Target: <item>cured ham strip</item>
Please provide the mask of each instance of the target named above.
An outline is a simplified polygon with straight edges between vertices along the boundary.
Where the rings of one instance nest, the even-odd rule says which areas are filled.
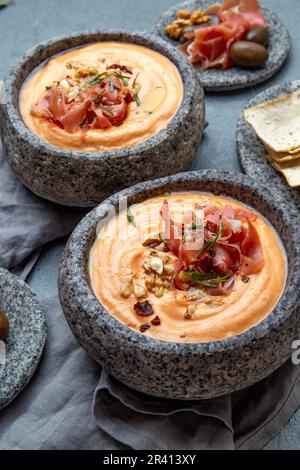
[[[169,206],[167,200],[165,200],[162,207],[161,212],[162,218],[165,224],[164,233],[165,238],[167,242],[169,249],[176,255],[178,255],[180,243],[179,239],[175,238],[175,225],[173,220],[171,219],[169,210]]]
[[[113,126],[118,126],[126,119],[128,111],[128,105],[133,99],[127,86],[123,95],[124,85],[119,77],[118,72],[113,72],[106,77],[97,76],[93,79],[89,79],[84,85],[85,89],[74,94],[75,98],[69,99],[69,95],[65,89],[61,88],[61,83],[65,81],[72,93],[74,90],[74,85],[71,86],[66,79],[57,84],[50,87],[42,98],[32,107],[31,112],[34,115],[61,127],[70,133],[75,132],[80,129],[107,129]]]
[[[233,62],[229,55],[229,50],[233,42],[243,38],[248,29],[248,24],[241,25],[241,21],[237,22],[233,21],[229,21],[216,25],[197,29],[194,33],[194,39],[186,48],[189,60],[193,63],[200,63],[202,69],[215,68],[217,67],[225,69],[234,63]]]
[[[227,203],[221,207],[213,204],[203,207],[195,206],[195,213],[188,211],[184,214],[182,223],[175,223],[170,215],[168,203],[165,199],[161,211],[162,218],[164,222],[164,236],[166,240],[166,249],[170,250],[178,257],[173,278],[174,287],[181,290],[187,290],[190,284],[189,280],[196,283],[202,280],[210,295],[227,295],[233,287],[235,274],[247,275],[258,273],[264,264],[264,255],[259,235],[253,223],[257,216],[253,213],[244,209],[236,208]],[[190,236],[192,231],[197,239],[196,213],[201,210],[204,216],[203,225],[204,229],[203,240],[200,240],[200,251],[189,250],[186,238],[186,233]],[[185,281],[185,273],[190,274]]]
[[[186,54],[190,62],[194,64],[198,62],[203,70],[214,68],[228,69],[233,63],[230,54],[230,49],[233,43],[237,41],[242,40],[250,29],[259,26],[265,27],[267,24],[257,0],[225,0],[223,4],[217,3],[206,10],[207,14],[217,15],[219,20],[219,24],[210,26],[197,28],[186,35],[187,42],[180,46],[180,50]]]
[[[241,1],[237,2],[239,6],[239,10],[242,12],[260,12],[261,9],[260,6],[259,2],[256,0],[239,0]]]
[[[75,132],[76,130],[85,119],[87,114],[87,109],[90,103],[88,99],[83,102],[75,105],[60,118],[59,120],[63,127],[67,132]],[[54,118],[55,120],[55,116],[54,114]]]
[[[242,268],[243,271],[242,274],[253,274],[257,272],[261,269],[264,264],[264,259],[262,247],[260,239],[255,227],[251,221],[248,221],[248,229],[244,239],[241,244],[241,252],[245,258]],[[251,260],[247,267],[247,259]]]

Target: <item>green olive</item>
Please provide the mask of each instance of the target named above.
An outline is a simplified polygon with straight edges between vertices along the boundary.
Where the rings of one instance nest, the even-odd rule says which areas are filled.
[[[4,312],[0,311],[0,340],[4,341],[7,338],[9,330],[9,323],[6,315]]]
[[[259,44],[253,42],[247,41],[236,41],[232,46],[230,50],[230,55],[233,60],[235,64],[245,68],[257,68],[265,64],[268,58],[268,53],[267,49],[263,46]]]
[[[269,40],[269,29],[266,27],[257,27],[248,31],[247,36],[246,34],[245,40],[257,43],[262,45],[265,46],[268,44]]]

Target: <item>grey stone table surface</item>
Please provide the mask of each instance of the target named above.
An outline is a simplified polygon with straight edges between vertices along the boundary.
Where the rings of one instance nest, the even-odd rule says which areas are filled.
[[[124,28],[130,30],[148,31],[152,29],[158,16],[179,1],[173,0],[94,0],[85,1],[75,0],[12,0],[12,5],[0,11],[0,41],[1,45],[0,80],[4,77],[9,67],[26,51],[38,43],[54,36],[94,28]],[[204,139],[189,169],[213,168],[218,169],[240,170],[236,150],[235,129],[240,110],[258,93],[267,87],[288,80],[299,80],[300,58],[300,31],[299,27],[300,13],[300,0],[265,0],[264,4],[275,11],[289,29],[292,40],[292,50],[286,64],[276,76],[261,85],[244,90],[230,93],[208,94],[206,99],[207,119],[209,126],[206,130]],[[65,241],[64,240],[46,247],[28,282],[38,295],[45,289],[56,285],[59,262]],[[300,449],[300,409],[277,436],[268,444],[267,449]]]

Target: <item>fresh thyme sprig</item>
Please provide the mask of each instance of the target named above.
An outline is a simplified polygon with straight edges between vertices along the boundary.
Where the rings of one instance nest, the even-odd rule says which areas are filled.
[[[86,83],[89,85],[94,85],[99,83],[105,79],[106,72],[104,72],[102,73],[97,75],[91,80]]]
[[[114,113],[107,107],[101,104],[99,106],[109,114],[112,116],[114,116]]]
[[[194,272],[184,271],[184,275],[190,280],[198,284],[200,284],[206,287],[218,287],[219,284],[224,282],[228,279],[229,275],[221,276],[219,274],[213,273],[200,273]]]
[[[132,77],[122,75],[117,73],[113,74],[118,78],[119,78],[123,85],[127,87],[128,85],[128,81],[126,81]]]
[[[160,233],[160,238],[165,245],[167,245],[168,242],[167,241],[163,234],[164,233]]]
[[[135,226],[136,226],[135,218],[134,217],[131,211],[131,209],[132,208],[128,207],[127,212],[127,219],[129,222]]]
[[[132,87],[135,88],[137,81],[138,78],[140,74],[140,72],[138,72],[135,77],[133,82]]]
[[[135,93],[133,97],[134,97],[134,101],[135,100],[138,107],[139,107],[141,106],[141,102],[139,97],[137,93]]]
[[[211,240],[206,243],[200,251],[197,256],[197,259],[201,258],[204,254],[207,251],[213,248],[213,247],[218,240],[222,235],[223,231],[223,225],[221,222],[220,225],[219,230],[216,236]]]

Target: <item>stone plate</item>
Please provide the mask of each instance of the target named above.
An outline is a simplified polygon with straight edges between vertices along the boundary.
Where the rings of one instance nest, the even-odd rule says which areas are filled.
[[[235,90],[249,87],[265,81],[275,74],[282,66],[288,55],[290,48],[290,37],[287,29],[275,14],[267,8],[263,7],[262,9],[270,30],[270,39],[268,48],[269,58],[264,67],[253,70],[248,70],[235,66],[232,67],[227,70],[218,70],[214,69],[202,71],[199,66],[195,67],[200,76],[202,84],[206,91],[224,91]],[[175,45],[179,42],[170,39],[165,33],[164,29],[166,25],[174,20],[176,11],[183,9],[188,9],[193,10],[198,8],[204,9],[217,2],[213,0],[194,0],[177,5],[171,8],[164,14],[160,18],[156,24],[154,30],[156,34]]]
[[[293,201],[300,211],[300,190],[296,188],[290,188],[284,177],[271,166],[266,160],[264,147],[253,130],[245,120],[241,113],[237,126],[237,148],[240,161],[243,168],[246,173],[267,187],[274,190],[284,198],[288,202]],[[296,91],[300,89],[300,80],[289,82],[274,86],[257,95],[254,99],[251,100],[245,108],[264,102],[264,101],[276,98],[282,95]]]
[[[40,360],[45,343],[46,335],[46,326],[44,314],[34,294],[25,283],[15,276],[4,269],[0,268],[0,310],[6,312],[10,325],[10,329],[4,353],[4,344],[0,342],[0,409],[6,407],[23,389],[27,385],[34,373]]]

